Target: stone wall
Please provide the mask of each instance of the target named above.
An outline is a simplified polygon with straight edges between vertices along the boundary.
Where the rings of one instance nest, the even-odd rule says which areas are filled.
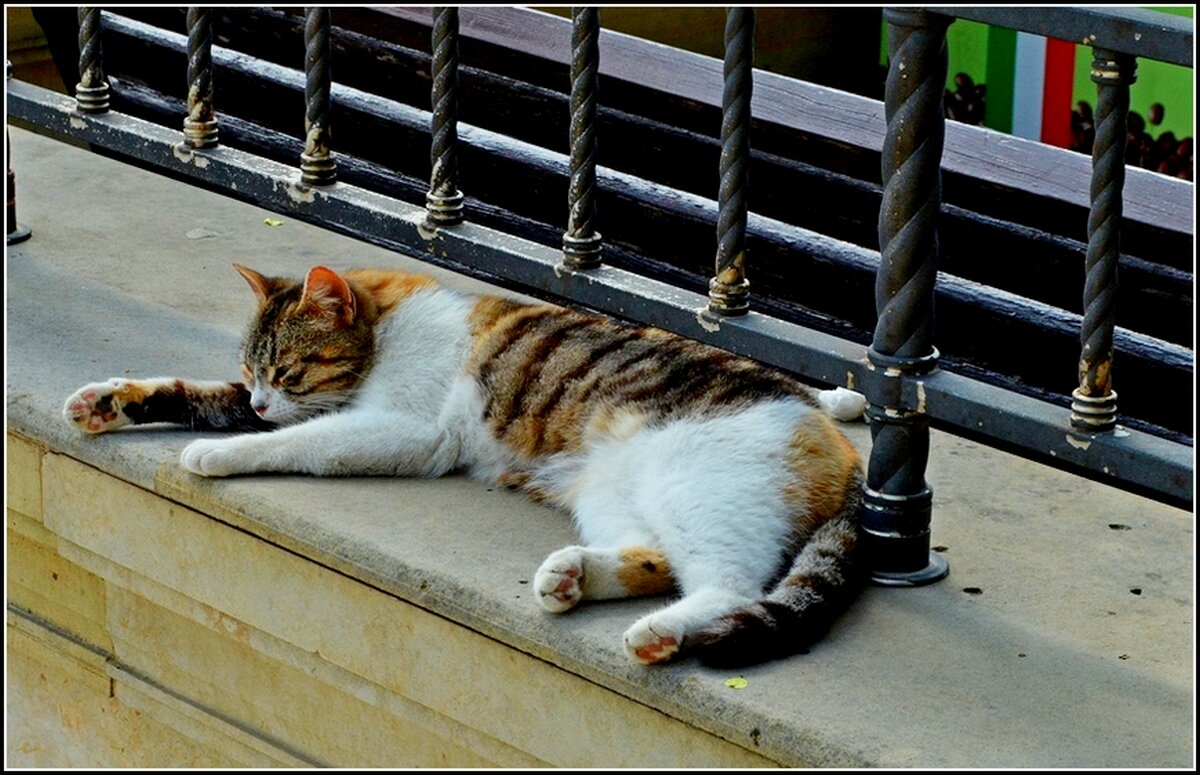
[[[9,764],[20,766],[505,766],[750,766],[770,763],[759,756],[294,553],[10,433],[8,530]]]

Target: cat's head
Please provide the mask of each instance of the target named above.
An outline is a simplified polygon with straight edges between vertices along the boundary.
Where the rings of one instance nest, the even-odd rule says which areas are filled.
[[[246,279],[258,300],[258,312],[247,333],[241,352],[243,377],[251,391],[251,406],[266,420],[279,424],[293,424],[345,405],[370,369],[374,353],[374,332],[354,290],[338,273],[321,266],[310,269],[303,282],[282,278],[269,278],[236,263],[235,269]]]

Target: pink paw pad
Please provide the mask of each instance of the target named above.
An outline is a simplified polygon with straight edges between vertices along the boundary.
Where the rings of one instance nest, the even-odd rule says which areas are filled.
[[[536,573],[534,582],[541,605],[552,612],[562,612],[576,605],[584,597],[582,588],[584,573],[578,551],[572,548],[553,553]]]
[[[576,603],[581,596],[581,591],[579,585],[579,580],[582,574],[581,569],[572,567],[562,571],[564,577],[552,592],[552,596],[563,603],[570,604]]]
[[[676,638],[667,636],[657,642],[644,645],[635,649],[635,657],[644,664],[655,664],[668,659],[680,649]]]
[[[80,430],[90,433],[101,433],[128,423],[128,419],[123,416],[120,405],[117,401],[116,391],[111,386],[87,386],[68,399],[64,407],[63,414],[65,420]]]

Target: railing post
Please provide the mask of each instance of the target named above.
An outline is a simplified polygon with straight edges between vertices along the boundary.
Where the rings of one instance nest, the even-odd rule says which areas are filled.
[[[196,149],[213,147],[218,144],[218,122],[213,109],[214,95],[213,78],[211,9],[188,6],[186,18],[188,38],[188,115],[184,121],[183,129],[186,141],[191,147]]]
[[[459,18],[457,7],[435,7],[431,39],[432,54],[431,75],[432,82],[431,91],[432,110],[431,129],[431,185],[426,197],[427,218],[435,226],[447,226],[459,223],[463,220],[463,194],[458,189],[457,135],[458,107]]]
[[[331,98],[330,45],[331,20],[329,8],[306,8],[305,39],[306,52],[305,59],[306,83],[305,95],[306,105],[306,139],[305,148],[301,155],[301,180],[305,185],[327,185],[335,182],[337,175],[336,162],[330,150],[331,131],[330,126]]]
[[[104,113],[109,109],[109,100],[110,88],[103,71],[102,43],[102,23],[101,10],[96,7],[79,7],[78,12],[79,27],[78,38],[80,53],[79,71],[81,80],[76,87],[76,102],[78,111],[88,113]]]
[[[945,136],[942,96],[947,70],[946,32],[950,19],[917,9],[887,9],[890,64],[885,93],[886,134],[882,156],[883,195],[879,217],[880,265],[876,280],[875,296],[878,321],[868,353],[867,414],[873,441],[866,481],[862,517],[863,549],[875,583],[891,585],[916,585],[936,582],[949,572],[943,557],[930,552],[931,489],[924,479],[929,449],[929,419],[922,406],[906,405],[902,398],[903,383],[937,368],[938,353],[933,344],[933,297],[937,271],[936,219],[941,205],[940,161]]]
[[[1136,60],[1133,56],[1095,48],[1091,76],[1097,87],[1097,104],[1095,112],[1095,132],[1084,295],[1084,314],[1081,332],[1082,351],[1079,366],[1079,387],[1074,390],[1071,408],[1071,424],[1075,429],[1093,433],[1111,431],[1116,425],[1116,393],[1111,386],[1120,222],[1122,217],[1128,111],[1130,102],[1129,86],[1135,81]]]
[[[572,45],[570,109],[570,175],[568,197],[568,226],[563,238],[563,263],[573,269],[588,269],[601,264],[601,235],[595,229],[597,99],[599,59],[599,9],[592,7],[572,8]]]
[[[745,274],[748,177],[750,158],[750,136],[753,58],[754,54],[755,13],[753,8],[733,7],[726,9],[724,68],[718,213],[716,275],[710,282],[709,310],[724,317],[744,314],[749,310],[748,284]]]
[[[11,167],[11,146],[6,127],[6,155],[7,177],[6,193],[7,197],[6,220],[6,244],[11,245],[26,241],[31,235],[31,231],[17,222],[16,211],[15,176]],[[12,77],[12,65],[11,61],[6,60],[6,84]]]

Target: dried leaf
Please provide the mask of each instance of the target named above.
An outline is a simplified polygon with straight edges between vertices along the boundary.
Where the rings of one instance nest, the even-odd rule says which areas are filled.
[[[264,221],[265,224],[269,226],[276,227],[283,225],[283,221],[270,218],[266,218]]]
[[[742,689],[748,687],[748,682],[744,677],[739,676],[730,678],[725,681],[726,686],[733,689]]]

